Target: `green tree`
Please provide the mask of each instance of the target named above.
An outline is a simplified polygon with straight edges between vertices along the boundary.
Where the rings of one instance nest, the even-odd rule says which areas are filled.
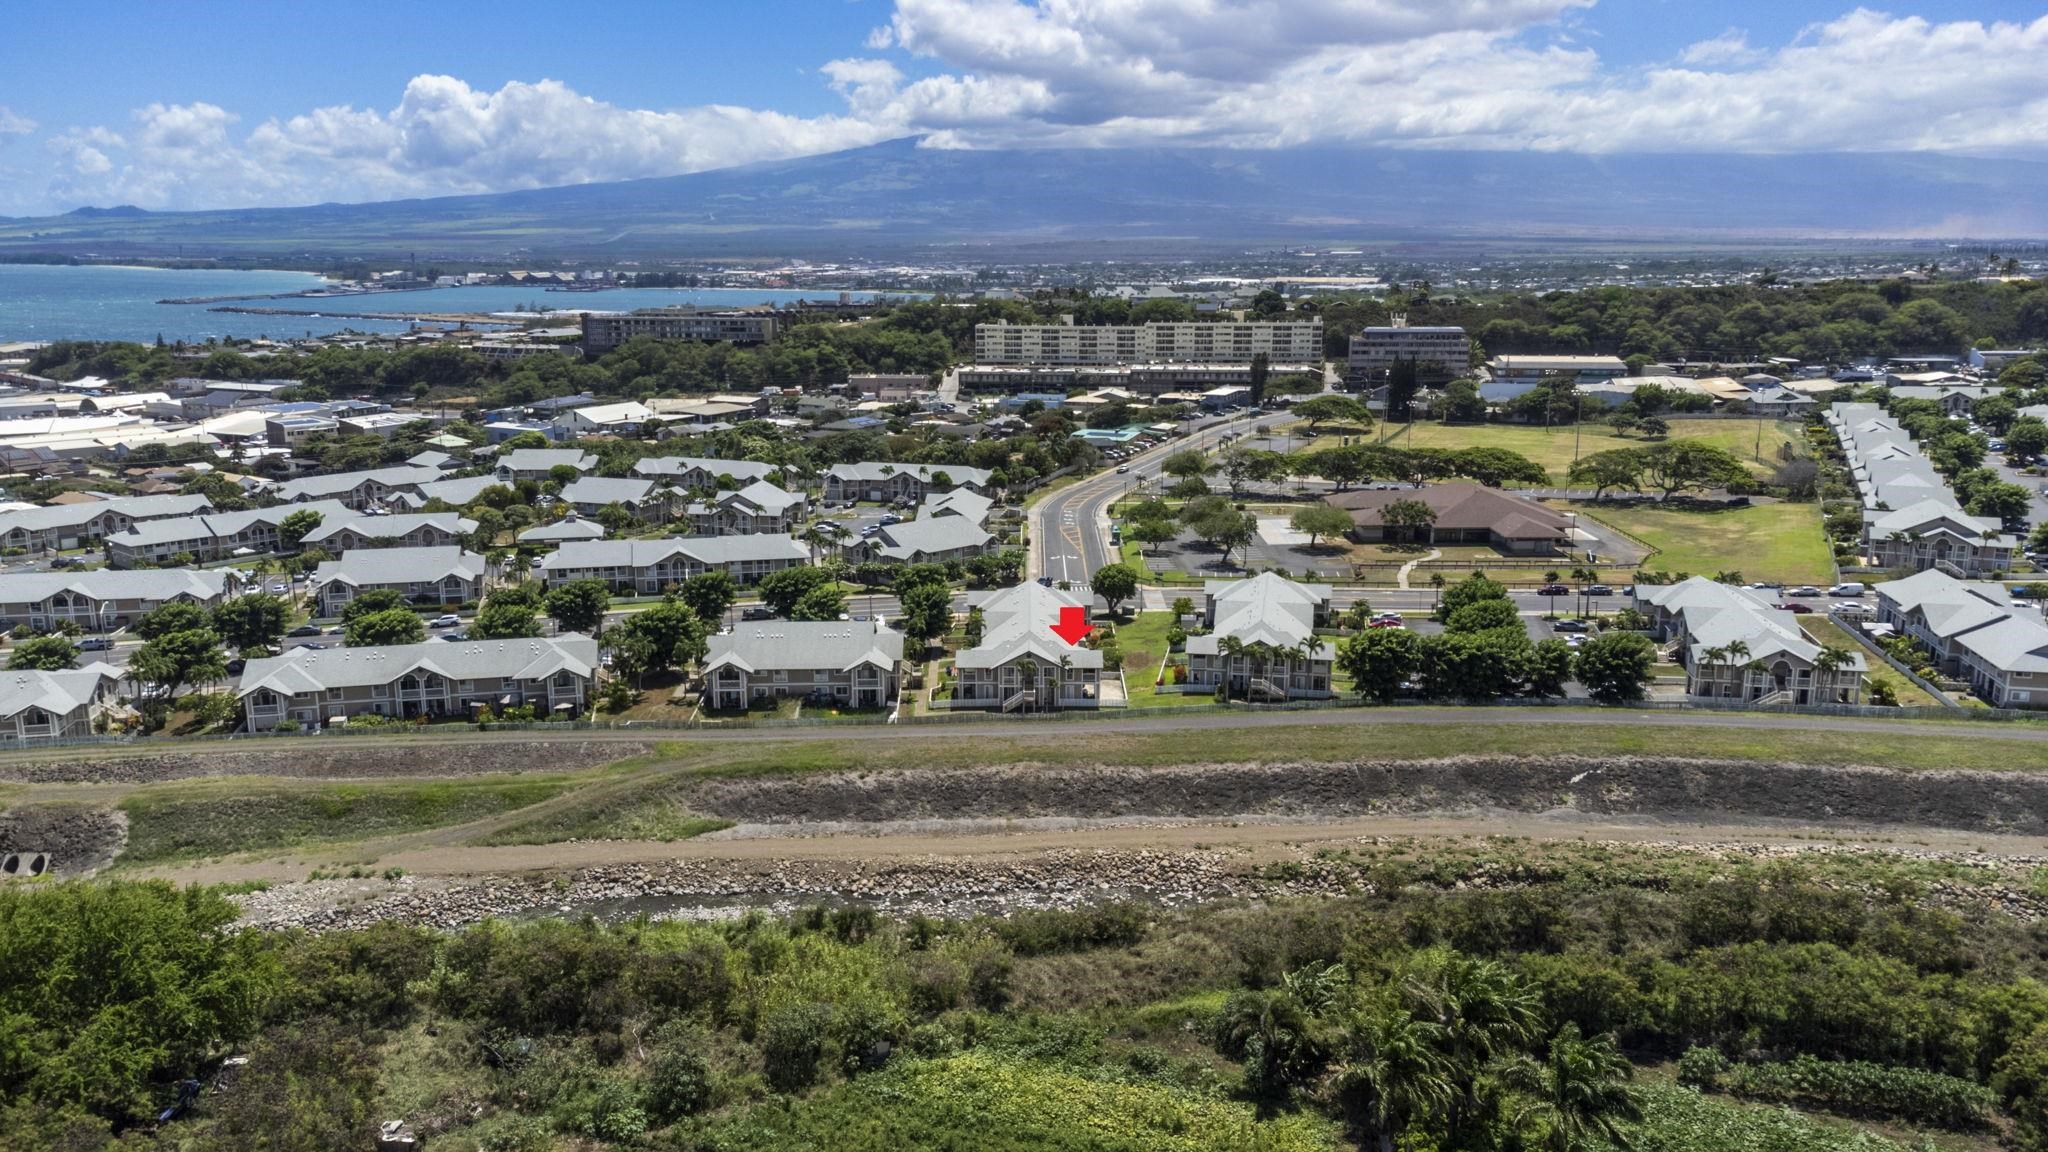
[[[208,627],[161,634],[143,644],[132,656],[129,665],[131,675],[139,681],[159,685],[166,699],[175,699],[178,689],[189,683],[200,683],[220,679],[226,675],[226,659],[219,635]]]
[[[1372,426],[1372,417],[1364,402],[1353,396],[1338,394],[1325,394],[1295,403],[1290,410],[1292,414],[1307,421],[1312,433],[1324,422],[1335,422],[1367,429]]]
[[[1161,464],[1161,473],[1184,480],[1204,478],[1212,467],[1212,462],[1205,454],[1197,450],[1185,449],[1169,455]]]
[[[639,522],[633,514],[617,502],[611,502],[600,508],[594,516],[598,523],[604,527],[609,534],[615,536],[622,535],[636,526]]]
[[[1321,1030],[1313,1015],[1289,989],[1239,990],[1226,1000],[1218,1022],[1217,1047],[1224,1055],[1242,1062],[1244,1082],[1249,1095],[1269,1105],[1285,1101],[1294,1088],[1310,1081],[1320,1072],[1329,1054]]]
[[[1522,625],[1515,605],[1507,598],[1495,599],[1480,599],[1461,606],[1447,613],[1444,622],[1445,631],[1453,633],[1473,633],[1505,628],[1521,629]]]
[[[609,586],[599,579],[582,579],[560,585],[546,592],[543,602],[548,615],[564,630],[593,635],[601,628],[610,600]]]
[[[340,616],[341,620],[345,625],[365,616],[399,609],[410,610],[409,602],[401,591],[389,588],[371,589],[357,596],[344,606]]]
[[[1509,598],[1506,586],[1476,572],[1464,579],[1447,587],[1440,595],[1435,610],[1435,618],[1440,622],[1446,622],[1452,613],[1469,605],[1484,601],[1496,601],[1507,602]]]
[[[409,608],[394,608],[360,615],[345,624],[345,639],[350,647],[387,646],[422,643],[425,639],[426,630],[418,614]]]
[[[1612,449],[1584,456],[1573,463],[1568,471],[1568,481],[1574,485],[1592,487],[1596,501],[1613,489],[1637,491],[1646,466],[1642,453],[1634,449]]]
[[[279,522],[278,531],[281,549],[288,552],[297,550],[305,536],[319,528],[323,521],[322,513],[309,509],[303,509],[288,514]]]
[[[847,613],[846,596],[834,582],[826,581],[816,584],[804,593],[792,607],[788,615],[790,619],[801,621],[836,621]]]
[[[1125,533],[1143,546],[1156,550],[1157,545],[1169,542],[1178,537],[1179,529],[1169,516],[1154,516],[1129,521]]]
[[[1419,666],[1420,637],[1404,628],[1368,628],[1339,643],[1336,661],[1337,667],[1351,677],[1360,697],[1387,702],[1399,697]]]
[[[208,612],[197,604],[182,601],[165,604],[143,616],[134,627],[135,633],[145,640],[152,640],[175,632],[210,629],[212,623]]]
[[[1104,598],[1109,613],[1114,615],[1122,603],[1137,594],[1139,583],[1138,571],[1128,565],[1120,563],[1111,563],[1098,568],[1091,577],[1090,586],[1094,592]]]
[[[1371,1004],[1347,1017],[1335,1055],[1332,1088],[1335,1101],[1364,1137],[1360,1144],[1380,1152],[1394,1152],[1398,1138],[1421,1120],[1441,1113],[1450,1106],[1454,1091],[1449,1064],[1444,1055],[1443,1025],[1386,1004]]]
[[[2015,420],[2009,427],[2005,436],[2008,455],[2025,460],[2035,459],[2048,450],[2048,423],[2036,417],[2026,417]]]
[[[1310,537],[1310,547],[1315,547],[1321,538],[1342,536],[1354,527],[1350,514],[1346,511],[1327,504],[1319,502],[1296,510],[1290,518],[1290,524],[1297,531],[1305,533]]]
[[[487,598],[468,631],[474,639],[506,639],[535,637],[541,635],[536,610],[527,604],[499,599],[495,596]]]
[[[632,672],[660,672],[675,666],[686,666],[703,658],[708,648],[708,635],[705,622],[681,597],[670,597],[659,605],[631,615],[606,632],[605,644],[620,655],[631,654]]]
[[[58,671],[76,667],[78,648],[67,638],[59,634],[29,638],[18,643],[10,651],[8,670],[25,670]]]
[[[106,880],[90,883],[0,886],[0,1020],[6,1020],[6,1082],[9,1099],[78,1106],[125,1126],[154,1112],[151,1087],[188,1075],[212,1055],[232,1049],[253,1034],[284,983],[272,941],[256,930],[234,928],[241,909],[217,889],[155,881]]]
[[[1383,533],[1389,539],[1411,541],[1419,540],[1425,531],[1430,531],[1433,537],[1433,525],[1437,517],[1437,511],[1424,501],[1413,499],[1401,499],[1390,502],[1381,509]]]
[[[1643,465],[1642,477],[1645,484],[1661,493],[1660,499],[1667,500],[1678,491],[1690,489],[1699,490],[1726,487],[1742,483],[1749,475],[1739,460],[1726,451],[1701,441],[1676,439],[1641,450]]]
[[[1492,447],[1477,447],[1452,452],[1452,467],[1456,473],[1490,487],[1498,488],[1510,483],[1529,485],[1542,485],[1548,482],[1548,475],[1542,467],[1523,455],[1507,449]]]
[[[1270,372],[1269,358],[1267,353],[1261,352],[1253,354],[1249,366],[1249,397],[1251,405],[1255,407],[1264,403]]]
[[[1550,1152],[1577,1152],[1630,1146],[1626,1122],[1640,1120],[1642,1111],[1628,1082],[1633,1078],[1633,1066],[1617,1051],[1611,1035],[1584,1037],[1577,1023],[1566,1022],[1553,1037],[1541,1062],[1519,1061],[1509,1079],[1529,1097],[1514,1117],[1516,1131],[1543,1133],[1536,1146]]]
[[[686,580],[680,590],[681,600],[702,620],[708,622],[720,620],[738,598],[737,586],[729,574],[722,568],[703,572]]]
[[[212,625],[226,644],[243,653],[267,650],[282,639],[289,620],[289,610],[282,598],[266,593],[254,593],[227,600],[215,607],[212,613]]]
[[[813,590],[832,582],[830,575],[818,567],[794,567],[768,573],[759,580],[758,590],[763,603],[775,615],[791,618],[797,604]]]
[[[901,627],[906,637],[925,645],[950,631],[953,621],[951,588],[945,584],[922,583],[915,585],[900,593]]]

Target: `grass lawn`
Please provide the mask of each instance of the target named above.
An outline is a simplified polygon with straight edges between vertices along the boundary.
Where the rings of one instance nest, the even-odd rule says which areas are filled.
[[[1833,578],[1832,556],[1823,534],[1819,505],[1780,503],[1710,511],[1660,506],[1648,503],[1598,505],[1553,501],[1555,507],[1569,508],[1628,533],[1660,550],[1642,565],[1648,569],[1710,576],[1721,571],[1739,571],[1747,580],[1775,580],[1790,584],[1829,584]]]
[[[1388,434],[1394,447],[1455,450],[1476,447],[1498,447],[1518,452],[1543,467],[1561,485],[1575,454],[1575,434],[1573,427],[1544,428],[1512,424],[1450,425],[1417,421],[1401,436],[1399,425],[1382,425],[1373,438]],[[1774,468],[1779,445],[1803,441],[1797,423],[1765,420],[1761,431],[1761,463],[1755,459],[1759,432],[1757,420],[1670,418],[1669,439],[1697,439],[1727,450],[1760,475]],[[1638,436],[1620,437],[1609,426],[1589,423],[1579,426],[1576,435],[1576,452],[1581,456],[1616,448],[1639,448],[1656,442]],[[1338,446],[1342,438],[1326,429],[1307,450]]]
[[[678,795],[675,778],[666,776],[621,787],[595,786],[532,818],[501,828],[474,841],[486,845],[556,843],[572,839],[682,840],[731,826],[732,822],[692,812]]]
[[[1163,658],[1168,651],[1167,633],[1173,623],[1171,612],[1144,612],[1117,628],[1119,642],[1124,654],[1123,670],[1130,708],[1169,707],[1213,704],[1213,696],[1206,694],[1160,693],[1154,683]]]
[[[120,858],[123,864],[141,864],[348,841],[463,823],[537,804],[573,786],[566,777],[487,777],[478,779],[301,785],[273,781],[213,780],[149,786],[128,794],[119,805],[129,818],[129,838]]]
[[[1870,679],[1887,681],[1896,693],[1899,705],[1903,707],[1937,707],[1941,704],[1931,695],[1904,676],[1898,674],[1873,655],[1850,634],[1832,621],[1815,615],[1800,618],[1801,625],[1817,642],[1846,649],[1864,656],[1870,668]]]
[[[1747,761],[2001,771],[2048,769],[2041,746],[2000,736],[2000,726],[1978,725],[1953,730],[1956,738],[1929,739],[1926,728],[1896,733],[1806,731],[1786,724],[1746,729],[1693,727],[1680,729],[1651,723],[1616,723],[1597,710],[1586,710],[1583,724],[1526,724],[1489,717],[1453,726],[1399,723],[1400,717],[1422,709],[1388,708],[1376,713],[1385,723],[1289,726],[1283,729],[1218,727],[1153,733],[1094,732],[1084,721],[1062,726],[1056,734],[935,741],[850,738],[842,741],[775,742],[713,752],[695,762],[695,770],[720,776],[935,767],[969,767],[1035,763],[1050,765],[1183,765],[1197,760],[1224,763],[1397,761],[1509,752],[1524,756],[1670,755]]]

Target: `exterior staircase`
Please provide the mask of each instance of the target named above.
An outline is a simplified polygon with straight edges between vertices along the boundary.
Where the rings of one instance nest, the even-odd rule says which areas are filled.
[[[1022,689],[1013,694],[1003,702],[1000,712],[1009,713],[1032,702],[1035,697],[1035,692],[1030,689]]]
[[[1286,691],[1265,678],[1250,678],[1247,682],[1247,699],[1262,695],[1268,699],[1284,701],[1289,698]]]

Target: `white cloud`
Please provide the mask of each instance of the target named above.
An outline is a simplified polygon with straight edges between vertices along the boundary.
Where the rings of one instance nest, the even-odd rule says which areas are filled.
[[[719,104],[664,110],[619,108],[547,79],[480,90],[453,76],[417,75],[389,108],[332,106],[243,127],[232,111],[207,103],[144,106],[125,131],[69,125],[43,137],[51,175],[44,189],[16,180],[0,187],[0,211],[126,201],[162,208],[369,199],[489,191],[672,174],[851,147],[916,133],[936,147],[1175,144],[1256,148],[1310,143],[1592,151],[1991,150],[2048,156],[2048,15],[2029,23],[1933,22],[1858,9],[1806,29],[1784,46],[1755,45],[1740,29],[1675,49],[1667,63],[1617,70],[1599,59],[1592,0],[897,0],[890,22],[866,35],[867,54],[828,60],[816,72],[845,105],[839,114],[807,117]],[[34,132],[37,126],[0,107],[0,137]]]

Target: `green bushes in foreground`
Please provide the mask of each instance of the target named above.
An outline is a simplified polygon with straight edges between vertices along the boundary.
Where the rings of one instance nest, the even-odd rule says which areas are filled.
[[[1149,1149],[1393,1147],[1478,1152],[1525,1148],[1780,1149],[1890,1148],[1841,1124],[1796,1120],[1735,1097],[1959,1129],[1993,1127],[2019,1148],[2042,1148],[2048,1106],[2048,963],[2030,927],[1993,912],[1967,915],[1920,904],[1908,883],[1856,884],[1840,858],[1826,886],[1791,868],[1581,856],[1550,879],[1498,889],[1462,887],[1471,871],[1438,854],[1433,871],[1380,866],[1372,895],[1172,911],[1132,905],[987,920],[893,919],[856,906],[708,924],[539,920],[439,932],[393,924],[314,935],[238,930],[222,894],[155,883],[46,884],[0,889],[0,1148],[324,1151],[366,1146],[374,1120],[403,1116],[438,1149]],[[208,1085],[230,1054],[250,1057],[236,1081],[158,1129],[150,1122],[188,1076]],[[1635,1077],[1637,1062],[1671,1059],[1707,1094]],[[1531,847],[1522,862],[1531,877],[1560,862]]]

